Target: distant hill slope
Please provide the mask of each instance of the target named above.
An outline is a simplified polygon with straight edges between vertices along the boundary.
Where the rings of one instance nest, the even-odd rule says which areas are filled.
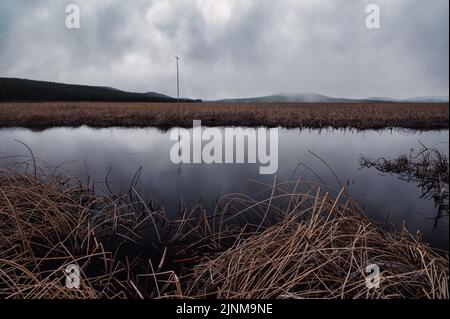
[[[371,97],[364,99],[335,98],[323,95],[310,93],[306,93],[302,94],[278,94],[266,96],[249,98],[226,99],[216,100],[210,102],[225,103],[381,103],[385,102],[404,103],[449,103],[449,98],[440,96],[434,97],[433,96],[427,97],[420,97],[405,99],[395,99],[380,97]]]
[[[176,99],[162,94],[152,92],[144,93],[135,93],[122,91],[114,88],[106,87],[65,84],[59,83],[38,81],[13,78],[0,78],[0,101],[31,101],[35,102],[44,101],[81,101],[104,102],[176,102]],[[182,102],[200,102],[200,100],[181,99]]]
[[[403,100],[406,102],[421,103],[449,103],[449,97],[447,96],[427,96],[425,97],[416,97]]]

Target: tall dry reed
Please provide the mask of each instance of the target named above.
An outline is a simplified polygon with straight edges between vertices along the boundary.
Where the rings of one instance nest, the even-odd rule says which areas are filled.
[[[4,298],[281,298],[448,298],[448,253],[433,250],[405,230],[395,234],[387,232],[364,216],[362,209],[347,196],[345,189],[333,190],[324,185],[303,180],[288,183],[260,184],[263,189],[256,197],[241,192],[224,196],[213,211],[208,211],[199,205],[191,209],[180,206],[179,219],[168,220],[163,209],[146,200],[133,186],[128,194],[97,194],[90,185],[54,170],[33,170],[29,173],[6,168],[0,170],[0,296]],[[81,271],[81,289],[70,289],[65,286],[65,267],[70,264],[78,264]],[[368,289],[366,285],[366,266],[377,263],[381,272],[380,289]]]

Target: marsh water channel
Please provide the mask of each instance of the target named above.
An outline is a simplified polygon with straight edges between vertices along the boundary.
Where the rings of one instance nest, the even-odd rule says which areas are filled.
[[[434,247],[449,250],[448,213],[443,215],[437,220],[438,210],[433,200],[422,197],[421,189],[416,183],[404,181],[393,174],[382,173],[372,168],[361,168],[359,160],[362,155],[373,160],[383,157],[389,159],[418,150],[422,145],[439,148],[448,156],[449,130],[423,132],[399,129],[373,130],[362,131],[326,129],[318,130],[278,129],[278,171],[274,174],[260,175],[260,163],[220,164],[175,164],[170,157],[170,152],[175,142],[170,139],[172,130],[160,130],[156,128],[125,129],[120,128],[95,129],[87,127],[73,128],[55,128],[39,131],[19,128],[13,129],[0,129],[0,161],[3,165],[23,161],[31,155],[25,146],[17,141],[25,143],[33,152],[35,157],[55,166],[60,165],[78,177],[95,181],[97,191],[105,191],[105,177],[112,192],[126,192],[133,183],[161,204],[169,215],[176,214],[180,201],[191,207],[200,202],[206,207],[212,209],[221,195],[242,191],[252,192],[250,180],[272,184],[276,175],[278,182],[294,180],[301,176],[310,180],[321,179],[335,188],[340,186],[330,169],[336,174],[352,198],[361,205],[368,217],[383,223],[389,215],[390,222],[401,228],[403,222],[412,233],[420,230],[424,240]],[[324,164],[316,155],[329,165]]]

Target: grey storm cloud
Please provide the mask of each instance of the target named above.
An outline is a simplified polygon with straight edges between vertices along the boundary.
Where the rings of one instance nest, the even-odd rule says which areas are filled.
[[[262,95],[283,92],[312,92],[341,97],[360,97],[377,96],[404,97],[449,94],[449,0],[353,0],[339,1],[317,0],[91,0],[63,1],[59,0],[1,0],[0,5],[0,76],[19,77],[62,82],[110,86],[137,92],[156,91],[171,95],[176,93],[174,54],[181,57],[181,95],[204,99]],[[68,29],[65,25],[66,15],[65,8],[70,3],[78,4],[81,11],[81,29]],[[379,4],[381,16],[381,29],[368,29],[365,24],[367,4]]]

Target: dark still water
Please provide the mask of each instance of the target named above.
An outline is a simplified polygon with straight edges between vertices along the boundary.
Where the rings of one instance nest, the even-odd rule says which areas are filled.
[[[111,190],[115,192],[127,192],[136,172],[141,167],[139,187],[159,201],[169,214],[175,214],[180,200],[190,207],[201,201],[206,207],[213,207],[219,195],[240,191],[248,179],[272,183],[275,175],[259,175],[260,164],[174,164],[170,158],[170,151],[175,142],[170,140],[170,131],[161,131],[155,128],[139,129],[122,129],[118,128],[96,129],[83,127],[75,129],[59,128],[36,132],[25,129],[0,129],[0,163],[21,159],[13,156],[29,156],[27,149],[15,140],[23,141],[32,149],[35,155],[53,165],[63,164],[64,168],[85,179],[88,174],[90,179],[98,182],[98,188],[101,188],[107,174]],[[360,169],[359,162],[361,154],[372,159],[383,157],[391,159],[421,148],[421,143],[429,147],[436,146],[448,155],[449,131],[414,132],[402,130],[365,131],[361,132],[338,130],[317,130],[279,129],[279,150],[277,178],[278,182],[297,179],[300,175],[312,180],[317,180],[316,176],[299,163],[303,163],[333,187],[338,185],[327,167],[310,152],[317,154],[329,165],[348,188],[350,194],[365,210],[368,215],[375,220],[384,221],[388,213],[392,222],[401,227],[403,220],[410,231],[421,230],[424,239],[433,246],[448,250],[449,242],[447,213],[435,223],[436,210],[433,200],[421,199],[421,191],[416,184],[406,182],[393,175],[382,174],[373,168]]]

